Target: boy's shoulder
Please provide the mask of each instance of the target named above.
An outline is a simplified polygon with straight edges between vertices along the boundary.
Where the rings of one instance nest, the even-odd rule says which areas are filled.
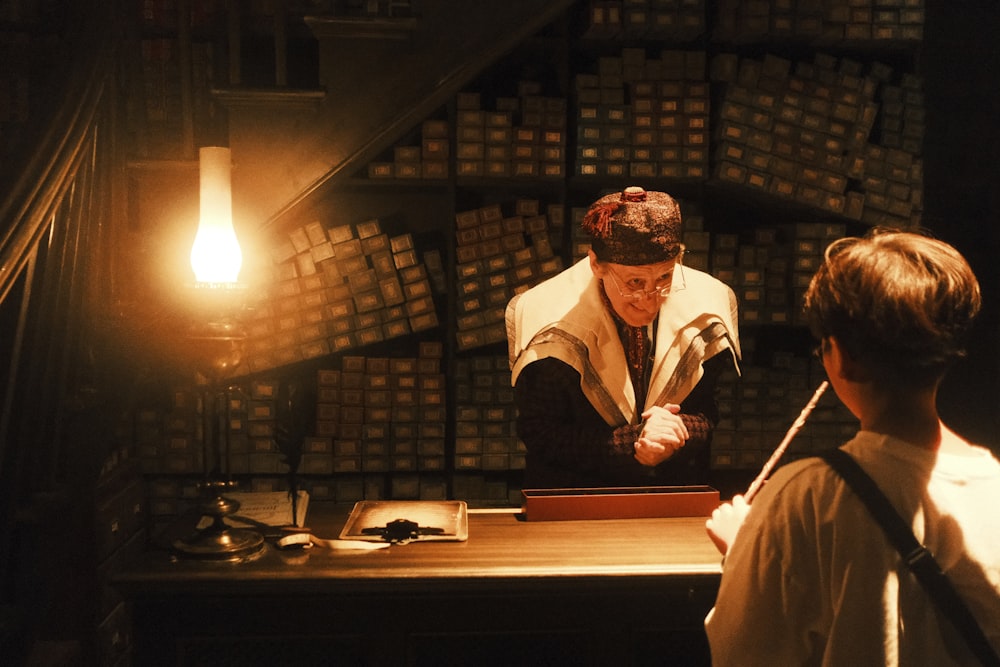
[[[773,482],[783,483],[785,485],[792,485],[811,484],[818,478],[823,476],[825,470],[831,470],[818,452],[810,455],[802,455],[793,460],[786,463],[776,470],[768,482],[769,486]]]

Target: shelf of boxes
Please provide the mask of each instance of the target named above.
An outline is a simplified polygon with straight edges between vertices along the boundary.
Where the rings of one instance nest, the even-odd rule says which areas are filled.
[[[459,180],[506,178],[561,179],[565,176],[567,108],[565,97],[544,95],[540,84],[532,81],[517,81],[517,95],[509,97],[499,96],[490,108],[486,108],[479,91],[462,91],[456,97],[456,174]]]
[[[562,257],[557,254],[564,226],[564,210],[561,205],[551,204],[542,209],[542,203],[536,199],[521,198],[508,205],[493,204],[457,213],[455,217],[456,235],[456,288],[457,348],[462,351],[506,341],[505,314],[506,305],[514,295],[560,272],[564,267]]]
[[[446,386],[442,366],[442,347],[440,343],[424,342],[417,357],[368,357],[347,354],[340,359],[340,368],[323,368],[317,372],[317,415],[314,434],[306,438],[298,472],[308,477],[314,475],[364,479],[363,496],[370,499],[388,497],[396,499],[440,499],[447,470],[446,453]]]
[[[206,389],[199,387],[178,387],[172,392],[171,405],[162,410],[146,407],[138,412],[136,428],[138,455],[145,473],[156,475],[201,475],[216,467],[222,475],[273,474],[287,472],[287,466],[275,441],[277,380],[257,378],[247,383],[235,383],[223,389]],[[219,424],[212,427],[213,420]]]
[[[666,178],[703,180],[708,176],[709,158],[710,87],[706,77],[706,52],[666,50],[657,58],[648,58],[644,48],[624,48],[620,56],[599,57],[596,72],[577,73],[575,77],[576,117],[576,159],[574,173],[581,176],[598,177]]]
[[[316,376],[316,420],[314,432],[305,438],[298,470],[318,499],[345,501],[367,498],[436,498],[447,493],[447,480],[468,499],[484,504],[516,502],[517,483],[494,473],[523,470],[525,449],[516,436],[514,405],[506,356],[460,357],[449,385],[441,371],[442,345],[424,342],[419,358],[341,356],[341,368],[323,368]],[[751,243],[741,243],[734,234],[709,234],[702,232],[699,213],[688,217],[696,259],[735,287],[741,302],[741,325],[791,323],[791,301],[799,302],[803,280],[814,272],[827,242],[844,234],[842,226],[820,223],[798,223],[786,228],[755,228]],[[736,395],[720,394],[721,419],[713,449],[713,467],[744,468],[756,466],[795,416],[788,410],[808,399],[817,370],[790,353],[783,353],[769,366],[746,366]],[[227,395],[227,472],[250,476],[253,487],[269,490],[288,469],[274,439],[276,382],[256,378],[244,389]],[[177,390],[172,410],[162,417],[167,452],[153,473],[199,473],[202,455],[200,401],[196,392]],[[821,405],[812,420],[817,441],[845,435],[853,426],[853,418],[832,406]],[[448,448],[445,403],[449,390],[455,396],[454,449]],[[514,213],[537,215],[537,200],[518,200]],[[170,492],[189,502],[195,498],[190,485]],[[753,330],[744,329],[746,351],[753,349]],[[157,513],[163,511],[165,499],[159,498]]]
[[[794,41],[817,45],[841,44],[845,42],[864,43],[892,43],[919,42],[923,39],[924,11],[924,0],[807,0],[796,2],[788,0],[720,0],[714,13],[712,37],[716,41],[749,44],[771,41]]]
[[[735,440],[738,467],[754,469],[760,467],[769,454],[768,449],[772,449],[779,443],[803,404],[796,404],[796,398],[804,396],[807,401],[812,389],[801,358],[793,358],[797,363],[786,368],[778,367],[748,367],[737,390],[735,425],[738,436]]]
[[[168,403],[164,408],[145,407],[137,412],[135,420],[137,453],[143,475],[147,477],[151,520],[155,523],[175,517],[194,507],[199,500],[198,482],[214,471],[224,478],[249,480],[247,490],[260,491],[284,489],[284,477],[289,469],[286,454],[279,449],[276,438],[277,379],[256,378],[220,388],[181,386],[173,389]]]
[[[625,39],[660,40],[679,42],[694,41],[706,32],[706,8],[704,0],[631,0],[625,1],[601,0],[586,3],[585,29],[582,35],[583,39],[607,40]]]
[[[393,159],[389,161],[374,161],[367,166],[367,178],[375,180],[395,179],[408,180],[422,179],[433,180],[447,179],[450,174],[449,162],[450,152],[450,130],[448,122],[443,120],[428,119],[421,124],[419,145],[400,144],[393,147]]]
[[[712,469],[759,469],[782,440],[825,376],[815,359],[789,352],[781,352],[773,355],[766,365],[743,364],[738,383],[734,371],[720,381],[718,397],[720,420],[713,434],[711,460]],[[785,461],[812,454],[850,439],[858,429],[857,420],[838,400],[831,390],[823,395],[786,454]]]
[[[516,410],[507,355],[465,357],[456,361],[453,386],[456,404],[455,411],[455,442],[453,462],[454,481],[458,486],[467,485],[468,500],[481,503],[495,502],[516,504],[520,502],[520,484],[510,482],[502,472],[524,470],[526,449],[516,434]]]
[[[444,285],[440,276],[432,282],[432,269],[423,263],[410,233],[391,236],[383,231],[379,220],[373,219],[354,225],[339,225],[328,228],[317,220],[295,229],[272,251],[274,279],[267,295],[254,305],[248,327],[246,354],[249,371],[255,373],[306,360],[312,360],[364,346],[438,328],[439,322],[434,296],[436,285]],[[441,271],[440,259],[435,253],[434,272]]]
[[[585,28],[569,47],[584,55],[562,76],[569,94],[553,95],[535,81],[512,78],[517,93],[490,97],[500,87],[458,92],[443,121],[439,110],[391,149],[392,159],[368,164],[366,184],[385,192],[409,182],[429,181],[454,203],[454,239],[419,253],[410,234],[387,235],[377,219],[344,226],[312,221],[274,240],[272,289],[255,305],[248,329],[246,370],[256,378],[299,361],[317,365],[317,421],[304,443],[298,472],[316,500],[356,501],[365,498],[461,498],[484,504],[516,504],[524,451],[514,432],[515,412],[505,356],[470,356],[506,341],[504,310],[510,298],[585,256],[589,242],[578,234],[583,192],[619,188],[631,179],[683,193],[685,265],[714,274],[737,292],[744,355],[743,376],[720,383],[721,420],[713,440],[713,468],[756,469],[781,439],[822,375],[803,351],[800,339],[759,359],[762,341],[804,329],[799,312],[803,293],[829,242],[856,226],[920,224],[922,208],[922,145],[925,117],[921,77],[863,56],[830,55],[813,49],[904,54],[923,38],[923,0],[723,1],[710,16],[700,0],[586,2]],[[204,468],[196,397],[179,393],[167,411],[142,411],[137,428],[144,470],[153,474],[157,513],[173,512],[195,498],[193,478]],[[231,467],[260,491],[285,483],[286,464],[274,441],[274,425],[260,384],[230,406]],[[798,436],[790,456],[848,438],[857,424],[829,391]],[[748,196],[762,210],[781,209],[781,222],[750,226],[705,215],[704,199],[731,192]],[[440,350],[410,358],[362,356],[370,345],[429,332]],[[151,50],[154,83],[168,76],[165,46]],[[495,189],[544,191],[550,199],[513,195],[497,204]],[[479,207],[459,210],[457,200],[490,188]],[[446,302],[453,321],[438,321]],[[156,114],[170,102],[151,100]],[[788,52],[812,53],[796,60]]]
[[[812,62],[793,62],[771,55],[758,59],[740,58],[734,54],[719,54],[712,60],[712,80],[726,85],[714,133],[716,140],[713,178],[867,224],[906,227],[919,225],[922,206],[922,161],[919,153],[923,111],[919,79],[911,75],[903,76],[899,85],[892,85],[893,69],[877,63],[867,68],[855,60],[817,54]],[[873,133],[880,118],[884,132]],[[883,145],[879,135],[884,135],[893,145]]]

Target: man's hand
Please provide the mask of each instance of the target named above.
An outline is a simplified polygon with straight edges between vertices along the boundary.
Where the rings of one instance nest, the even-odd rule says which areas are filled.
[[[689,436],[687,429],[679,415],[680,406],[676,404],[668,404],[663,407],[655,406],[643,413],[644,425],[639,437],[635,444],[635,458],[642,464],[648,466],[655,466],[673,456],[680,448],[684,446]]]

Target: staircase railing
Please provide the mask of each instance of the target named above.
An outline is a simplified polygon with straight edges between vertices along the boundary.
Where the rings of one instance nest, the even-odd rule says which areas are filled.
[[[76,6],[90,23],[76,27],[89,38],[64,44],[71,62],[51,89],[61,91],[61,98],[50,116],[36,121],[40,136],[16,178],[0,194],[0,592],[0,601],[5,609],[15,608],[32,625],[52,601],[38,593],[59,584],[41,585],[39,569],[23,546],[54,528],[53,521],[69,524],[75,517],[65,509],[81,503],[78,480],[87,475],[95,480],[102,459],[97,452],[86,452],[91,463],[79,465],[85,458],[72,414],[81,412],[93,387],[93,342],[105,321],[103,315],[113,301],[114,242],[115,212],[117,121],[114,82],[114,41],[110,13],[101,9],[102,2],[89,2]],[[45,551],[36,541],[33,548]]]

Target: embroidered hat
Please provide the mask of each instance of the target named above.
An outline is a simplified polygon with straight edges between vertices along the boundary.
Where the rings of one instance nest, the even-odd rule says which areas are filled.
[[[670,260],[680,253],[682,219],[678,203],[669,195],[663,192],[647,191],[640,187],[632,186],[619,193],[604,196],[591,205],[582,221],[582,228],[592,237],[591,247],[599,260],[614,263],[633,266],[653,264]]]

